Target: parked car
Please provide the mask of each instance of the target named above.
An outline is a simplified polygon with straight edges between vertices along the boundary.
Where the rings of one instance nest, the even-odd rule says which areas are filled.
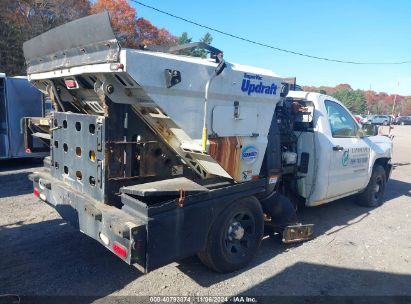
[[[360,123],[364,125],[365,124],[370,124],[374,116],[372,115],[366,115],[361,119]]]
[[[394,124],[399,125],[411,125],[411,116],[400,116],[395,119]]]
[[[391,122],[391,116],[387,115],[376,115],[372,118],[371,123],[371,124],[380,125],[389,125]]]

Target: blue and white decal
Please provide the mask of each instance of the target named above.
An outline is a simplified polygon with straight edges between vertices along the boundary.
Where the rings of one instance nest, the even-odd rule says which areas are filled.
[[[251,164],[255,162],[258,156],[258,150],[253,146],[246,146],[242,151],[241,156],[241,160],[248,164]]]
[[[248,95],[255,94],[259,94],[276,95],[277,87],[278,86],[274,83],[267,85],[263,83],[263,78],[261,75],[244,73],[244,77],[242,83],[241,89],[243,92],[247,92]],[[252,80],[260,81],[256,83]]]
[[[349,161],[349,151],[348,150],[344,151],[344,152],[342,156],[342,164],[344,167],[348,165]]]

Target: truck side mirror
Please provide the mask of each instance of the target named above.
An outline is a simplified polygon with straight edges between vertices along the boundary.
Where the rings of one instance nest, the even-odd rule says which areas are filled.
[[[362,134],[363,136],[360,135],[360,137],[369,136],[374,136],[378,135],[378,126],[376,125],[369,124],[365,124],[361,127],[363,128],[359,131],[362,131]]]

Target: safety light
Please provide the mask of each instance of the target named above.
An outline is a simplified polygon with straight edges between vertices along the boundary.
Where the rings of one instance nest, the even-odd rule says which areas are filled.
[[[119,256],[123,258],[126,258],[127,254],[127,249],[121,245],[116,242],[114,242],[113,247],[113,251]]]
[[[104,234],[101,232],[100,231],[99,236],[100,238],[105,245],[108,246],[110,242],[109,238]]]
[[[120,63],[112,63],[110,66],[110,70],[114,70],[112,71],[118,70],[122,70],[124,69],[124,65]]]
[[[40,195],[40,192],[38,188],[34,188],[33,190],[33,194],[37,197],[41,196]]]

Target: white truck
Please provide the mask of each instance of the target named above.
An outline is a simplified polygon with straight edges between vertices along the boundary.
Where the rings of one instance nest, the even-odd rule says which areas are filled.
[[[210,60],[172,54],[193,45],[179,46],[162,51],[124,49],[120,47],[112,31],[107,12],[77,20],[47,32],[25,43],[24,48],[29,78],[33,85],[50,96],[56,110],[50,120],[50,157],[46,157],[44,169],[32,174],[35,195],[53,207],[68,221],[128,263],[146,272],[176,260],[195,254],[209,267],[220,272],[233,271],[245,266],[255,254],[264,234],[281,234],[284,242],[302,241],[311,238],[314,226],[298,223],[297,205],[314,206],[357,193],[359,204],[375,207],[381,203],[385,186],[391,171],[392,142],[385,136],[368,136],[346,108],[337,99],[317,93],[290,91],[283,79],[271,71],[227,62],[222,57],[222,52],[210,46],[198,44],[193,46],[207,48],[211,53]]]

